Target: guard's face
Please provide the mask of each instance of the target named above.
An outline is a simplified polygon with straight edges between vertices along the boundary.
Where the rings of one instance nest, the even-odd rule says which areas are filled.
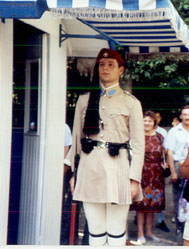
[[[183,124],[188,126],[189,124],[189,109],[183,109],[180,116],[181,119]]]
[[[144,131],[147,132],[154,130],[155,129],[154,125],[155,126],[154,120],[150,117],[146,116],[148,117],[144,117]]]
[[[108,86],[110,86],[119,82],[119,77],[120,79],[121,74],[123,74],[124,69],[123,67],[119,67],[118,63],[116,59],[106,58],[101,58],[99,64],[99,75],[100,81],[103,85]]]

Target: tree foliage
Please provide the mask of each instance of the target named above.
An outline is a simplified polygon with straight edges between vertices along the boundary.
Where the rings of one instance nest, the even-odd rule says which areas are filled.
[[[185,22],[189,25],[189,0],[171,0],[174,5]]]
[[[189,64],[189,58],[183,57],[185,58],[174,56],[175,55],[170,56],[164,55],[157,55],[152,58],[147,59],[143,60],[135,60],[131,59],[126,61],[126,66],[127,70],[125,75],[125,79],[131,78],[135,86],[151,86],[163,88],[170,87],[176,87],[180,86],[183,87],[187,87],[189,82],[189,70],[188,72]]]

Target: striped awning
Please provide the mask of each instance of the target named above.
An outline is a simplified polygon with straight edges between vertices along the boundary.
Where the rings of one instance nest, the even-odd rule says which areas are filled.
[[[0,0],[0,18],[17,18],[15,19],[24,18],[40,18],[44,12],[44,11],[48,9],[46,0]]]
[[[128,10],[143,10],[159,8],[163,8],[168,7],[169,3],[169,0],[47,0],[48,4],[50,8],[60,8],[58,9],[65,8],[94,8],[114,10],[121,10],[119,11]]]
[[[100,33],[114,40],[116,44],[123,46],[130,52],[142,52],[146,53],[151,52],[188,52],[189,44],[189,30],[187,25],[183,21],[172,4],[169,0],[46,0],[51,11],[63,18],[77,18]]]

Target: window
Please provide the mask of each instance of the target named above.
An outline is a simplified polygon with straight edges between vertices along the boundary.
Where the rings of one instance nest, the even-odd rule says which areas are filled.
[[[26,63],[26,77],[25,98],[25,118],[24,131],[27,132],[38,133],[39,129],[39,122],[40,102],[40,95],[41,97],[40,90],[41,89],[40,82],[40,75],[41,77],[40,70],[40,60],[34,59],[36,60],[27,60]]]

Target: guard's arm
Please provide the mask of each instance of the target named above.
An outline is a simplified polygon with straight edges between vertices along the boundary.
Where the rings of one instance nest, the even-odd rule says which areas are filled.
[[[133,101],[132,107],[130,111],[129,122],[130,139],[132,151],[132,158],[130,168],[130,180],[132,180],[140,183],[142,175],[142,172],[144,160],[144,124],[143,119],[142,108],[140,103],[137,99]]]

